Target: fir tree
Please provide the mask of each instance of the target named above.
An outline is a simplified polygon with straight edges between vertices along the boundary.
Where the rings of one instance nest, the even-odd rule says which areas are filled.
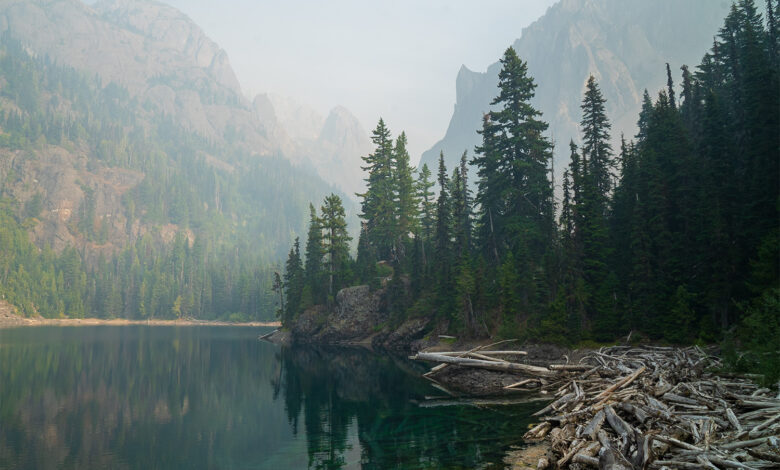
[[[283,325],[290,326],[291,322],[299,312],[300,303],[303,291],[304,273],[300,255],[300,244],[297,236],[287,258],[284,280],[284,290],[286,298],[286,309],[284,309],[281,320]]]
[[[537,118],[542,114],[530,104],[536,86],[527,72],[527,66],[510,46],[501,60],[502,68],[499,74],[499,95],[490,103],[501,108],[490,112],[483,125],[483,145],[477,148],[478,156],[472,161],[477,165],[479,178],[477,200],[481,208],[480,223],[483,227],[489,227],[487,237],[482,238],[483,248],[490,245],[490,238],[495,238],[494,248],[498,255],[505,250],[520,250],[530,254],[538,263],[552,241],[553,218],[551,201],[552,187],[547,175],[549,162],[552,157],[550,143],[543,135],[549,125]]]
[[[303,302],[304,306],[321,303],[324,299],[324,283],[322,262],[324,257],[322,237],[322,231],[321,222],[314,206],[310,203],[310,217],[308,233],[305,251],[305,288],[306,292]]]
[[[349,252],[349,243],[352,239],[348,234],[343,205],[340,197],[332,193],[330,196],[326,197],[321,208],[321,225],[324,233],[323,238],[323,250],[327,257],[328,289],[328,298],[330,303],[338,290],[345,286],[351,279],[351,272]]]
[[[391,254],[395,236],[397,223],[395,212],[395,200],[393,175],[394,157],[393,142],[390,135],[390,131],[386,126],[381,117],[372,135],[372,141],[376,147],[374,153],[361,157],[367,166],[361,168],[368,173],[366,191],[358,196],[362,198],[362,212],[361,217],[366,221],[369,243],[374,246],[380,259],[387,259]]]
[[[407,141],[406,135],[403,131],[396,140],[396,144],[394,150],[394,168],[395,190],[397,221],[397,249],[401,251],[409,237],[416,229],[418,213],[418,201],[413,178],[414,169],[410,165],[410,157],[406,149]]]

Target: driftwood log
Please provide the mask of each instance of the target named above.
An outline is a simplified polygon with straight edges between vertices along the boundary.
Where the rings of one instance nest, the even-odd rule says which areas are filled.
[[[548,394],[552,401],[533,415],[543,420],[524,435],[525,440],[547,439],[556,458],[544,463],[551,468],[650,469],[780,469],[780,395],[766,388],[761,388],[754,382],[755,376],[720,375],[714,372],[721,366],[719,359],[699,348],[641,347],[615,346],[594,351],[575,364],[553,364],[545,367],[511,362],[516,358],[523,358],[521,352],[495,351],[469,351],[418,353],[413,359],[457,366],[509,372],[527,377],[506,387],[507,392],[532,389]]]

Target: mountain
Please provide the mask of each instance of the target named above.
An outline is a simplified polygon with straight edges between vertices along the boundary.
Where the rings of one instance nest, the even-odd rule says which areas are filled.
[[[9,210],[39,248],[50,247],[58,254],[75,247],[86,270],[148,239],[162,250],[182,235],[192,244],[198,239],[207,244],[212,261],[219,252],[241,253],[241,263],[259,265],[281,260],[294,237],[305,235],[309,203],[319,204],[327,194],[340,191],[317,175],[316,168],[293,164],[288,156],[303,147],[288,136],[268,99],[251,102],[244,97],[224,51],[183,14],[161,3],[143,0],[106,0],[89,7],[77,0],[3,0],[0,7],[0,211]],[[357,206],[344,195],[348,217],[355,217]],[[322,129],[307,138],[317,143]],[[336,146],[323,138],[322,149]],[[348,131],[355,125],[342,119]]]
[[[337,186],[349,196],[353,198],[365,188],[361,157],[373,151],[373,146],[368,134],[359,121],[350,111],[342,106],[333,107],[325,119],[315,110],[299,103],[291,98],[273,94],[261,94],[256,97],[253,103],[256,113],[260,116],[275,141],[283,149],[284,155],[299,165],[313,168],[325,180]]]
[[[590,73],[596,78],[607,101],[606,106],[612,125],[613,149],[617,147],[622,132],[629,140],[636,132],[636,122],[645,88],[653,96],[666,84],[665,63],[670,63],[674,77],[679,82],[679,67],[684,64],[693,67],[700,62],[702,53],[709,48],[731,2],[708,0],[562,0],[550,8],[540,19],[523,29],[521,37],[512,44],[520,57],[528,63],[529,74],[534,77],[537,87],[534,103],[550,126],[549,132],[556,145],[556,172],[558,178],[568,160],[568,143],[570,139],[579,140],[578,124],[581,118],[580,105],[586,82]],[[449,126],[443,139],[422,155],[420,163],[435,168],[439,153],[443,150],[448,168],[455,165],[465,149],[472,153],[481,140],[476,130],[482,127],[482,114],[490,110],[490,103],[496,95],[500,62],[488,66],[487,72],[473,72],[463,65],[456,78],[456,102]]]
[[[0,295],[27,315],[125,317],[272,318],[278,297],[270,292],[275,264],[284,257],[291,241],[306,234],[309,202],[318,206],[327,194],[340,191],[320,177],[313,165],[296,165],[287,156],[302,147],[282,128],[269,99],[246,100],[224,52],[182,13],[157,2],[142,0],[107,0],[90,7],[77,0],[3,0],[0,9]],[[357,204],[342,194],[350,225],[356,227]],[[337,126],[354,127],[348,121],[336,120]],[[321,129],[309,141],[319,140]]]
[[[344,151],[347,162],[354,162],[353,149],[366,147],[354,142],[344,148],[330,147],[323,155],[313,144],[318,141],[325,121],[317,112],[288,98],[277,95],[260,95],[252,102],[245,98],[225,52],[183,13],[165,4],[147,0],[102,0],[90,7],[77,0],[6,0],[0,3],[0,30],[23,42],[32,54],[48,56],[59,63],[100,76],[104,84],[115,83],[124,88],[150,113],[163,114],[211,142],[223,145],[229,138],[246,153],[259,156],[282,155],[298,164],[312,164],[323,178],[351,194],[355,188],[350,180],[330,170]],[[366,141],[368,134],[363,132],[356,140]],[[345,122],[348,126],[341,132],[350,132],[352,124]]]
[[[100,76],[104,84],[115,83],[123,87],[148,111],[167,115],[184,127],[214,142],[223,143],[226,135],[240,134],[246,150],[258,155],[268,155],[276,150],[265,134],[263,124],[253,118],[250,103],[242,95],[238,81],[229,63],[227,54],[187,17],[176,9],[157,2],[137,0],[103,0],[90,7],[77,0],[7,0],[0,4],[0,30],[21,41],[32,54],[48,56],[58,63]]]

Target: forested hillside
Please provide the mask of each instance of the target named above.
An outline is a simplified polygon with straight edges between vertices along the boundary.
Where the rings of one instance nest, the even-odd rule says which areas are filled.
[[[363,283],[387,289],[392,322],[415,316],[433,316],[438,326],[460,336],[507,336],[568,343],[585,340],[610,341],[633,332],[632,337],[683,343],[738,337],[763,352],[780,350],[778,251],[780,159],[780,72],[777,1],[769,1],[765,19],[752,0],[740,0],[732,7],[712,47],[697,67],[654,71],[667,79],[668,87],[645,94],[636,136],[623,136],[621,148],[613,148],[610,118],[598,81],[591,75],[581,102],[580,145],[570,144],[571,162],[565,172],[562,201],[554,198],[551,174],[552,147],[543,114],[531,104],[537,87],[524,60],[510,47],[503,56],[492,111],[485,115],[476,152],[461,155],[460,165],[448,171],[442,154],[437,168],[411,169],[403,132],[395,140],[381,119],[373,134],[374,152],[363,159],[368,173],[366,191],[362,196],[362,225],[356,260],[345,259],[333,234],[334,219],[325,202],[320,218],[312,209],[309,238],[303,251],[297,243],[288,257],[284,322],[288,324],[313,303],[331,303],[338,288]],[[470,164],[477,171],[476,193],[468,183]],[[439,184],[435,196],[432,169]]]
[[[283,257],[291,237],[305,229],[305,210],[309,201],[333,190],[314,174],[294,167],[280,156],[260,158],[249,154],[236,136],[226,135],[219,145],[184,128],[163,113],[145,106],[121,86],[52,62],[47,56],[31,57],[19,43],[5,34],[0,43],[0,191],[2,219],[0,226],[0,294],[26,314],[115,317],[222,317],[271,318],[275,309],[270,289],[272,264]]]

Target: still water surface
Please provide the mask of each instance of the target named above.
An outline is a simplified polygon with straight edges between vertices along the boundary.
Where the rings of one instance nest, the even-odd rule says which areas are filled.
[[[422,407],[417,403],[440,393],[419,376],[419,366],[401,358],[359,350],[283,348],[256,339],[268,329],[235,327],[100,326],[92,327],[47,327],[0,329],[0,469],[326,469],[503,468],[501,456],[523,433],[535,404],[480,409],[464,406]]]

